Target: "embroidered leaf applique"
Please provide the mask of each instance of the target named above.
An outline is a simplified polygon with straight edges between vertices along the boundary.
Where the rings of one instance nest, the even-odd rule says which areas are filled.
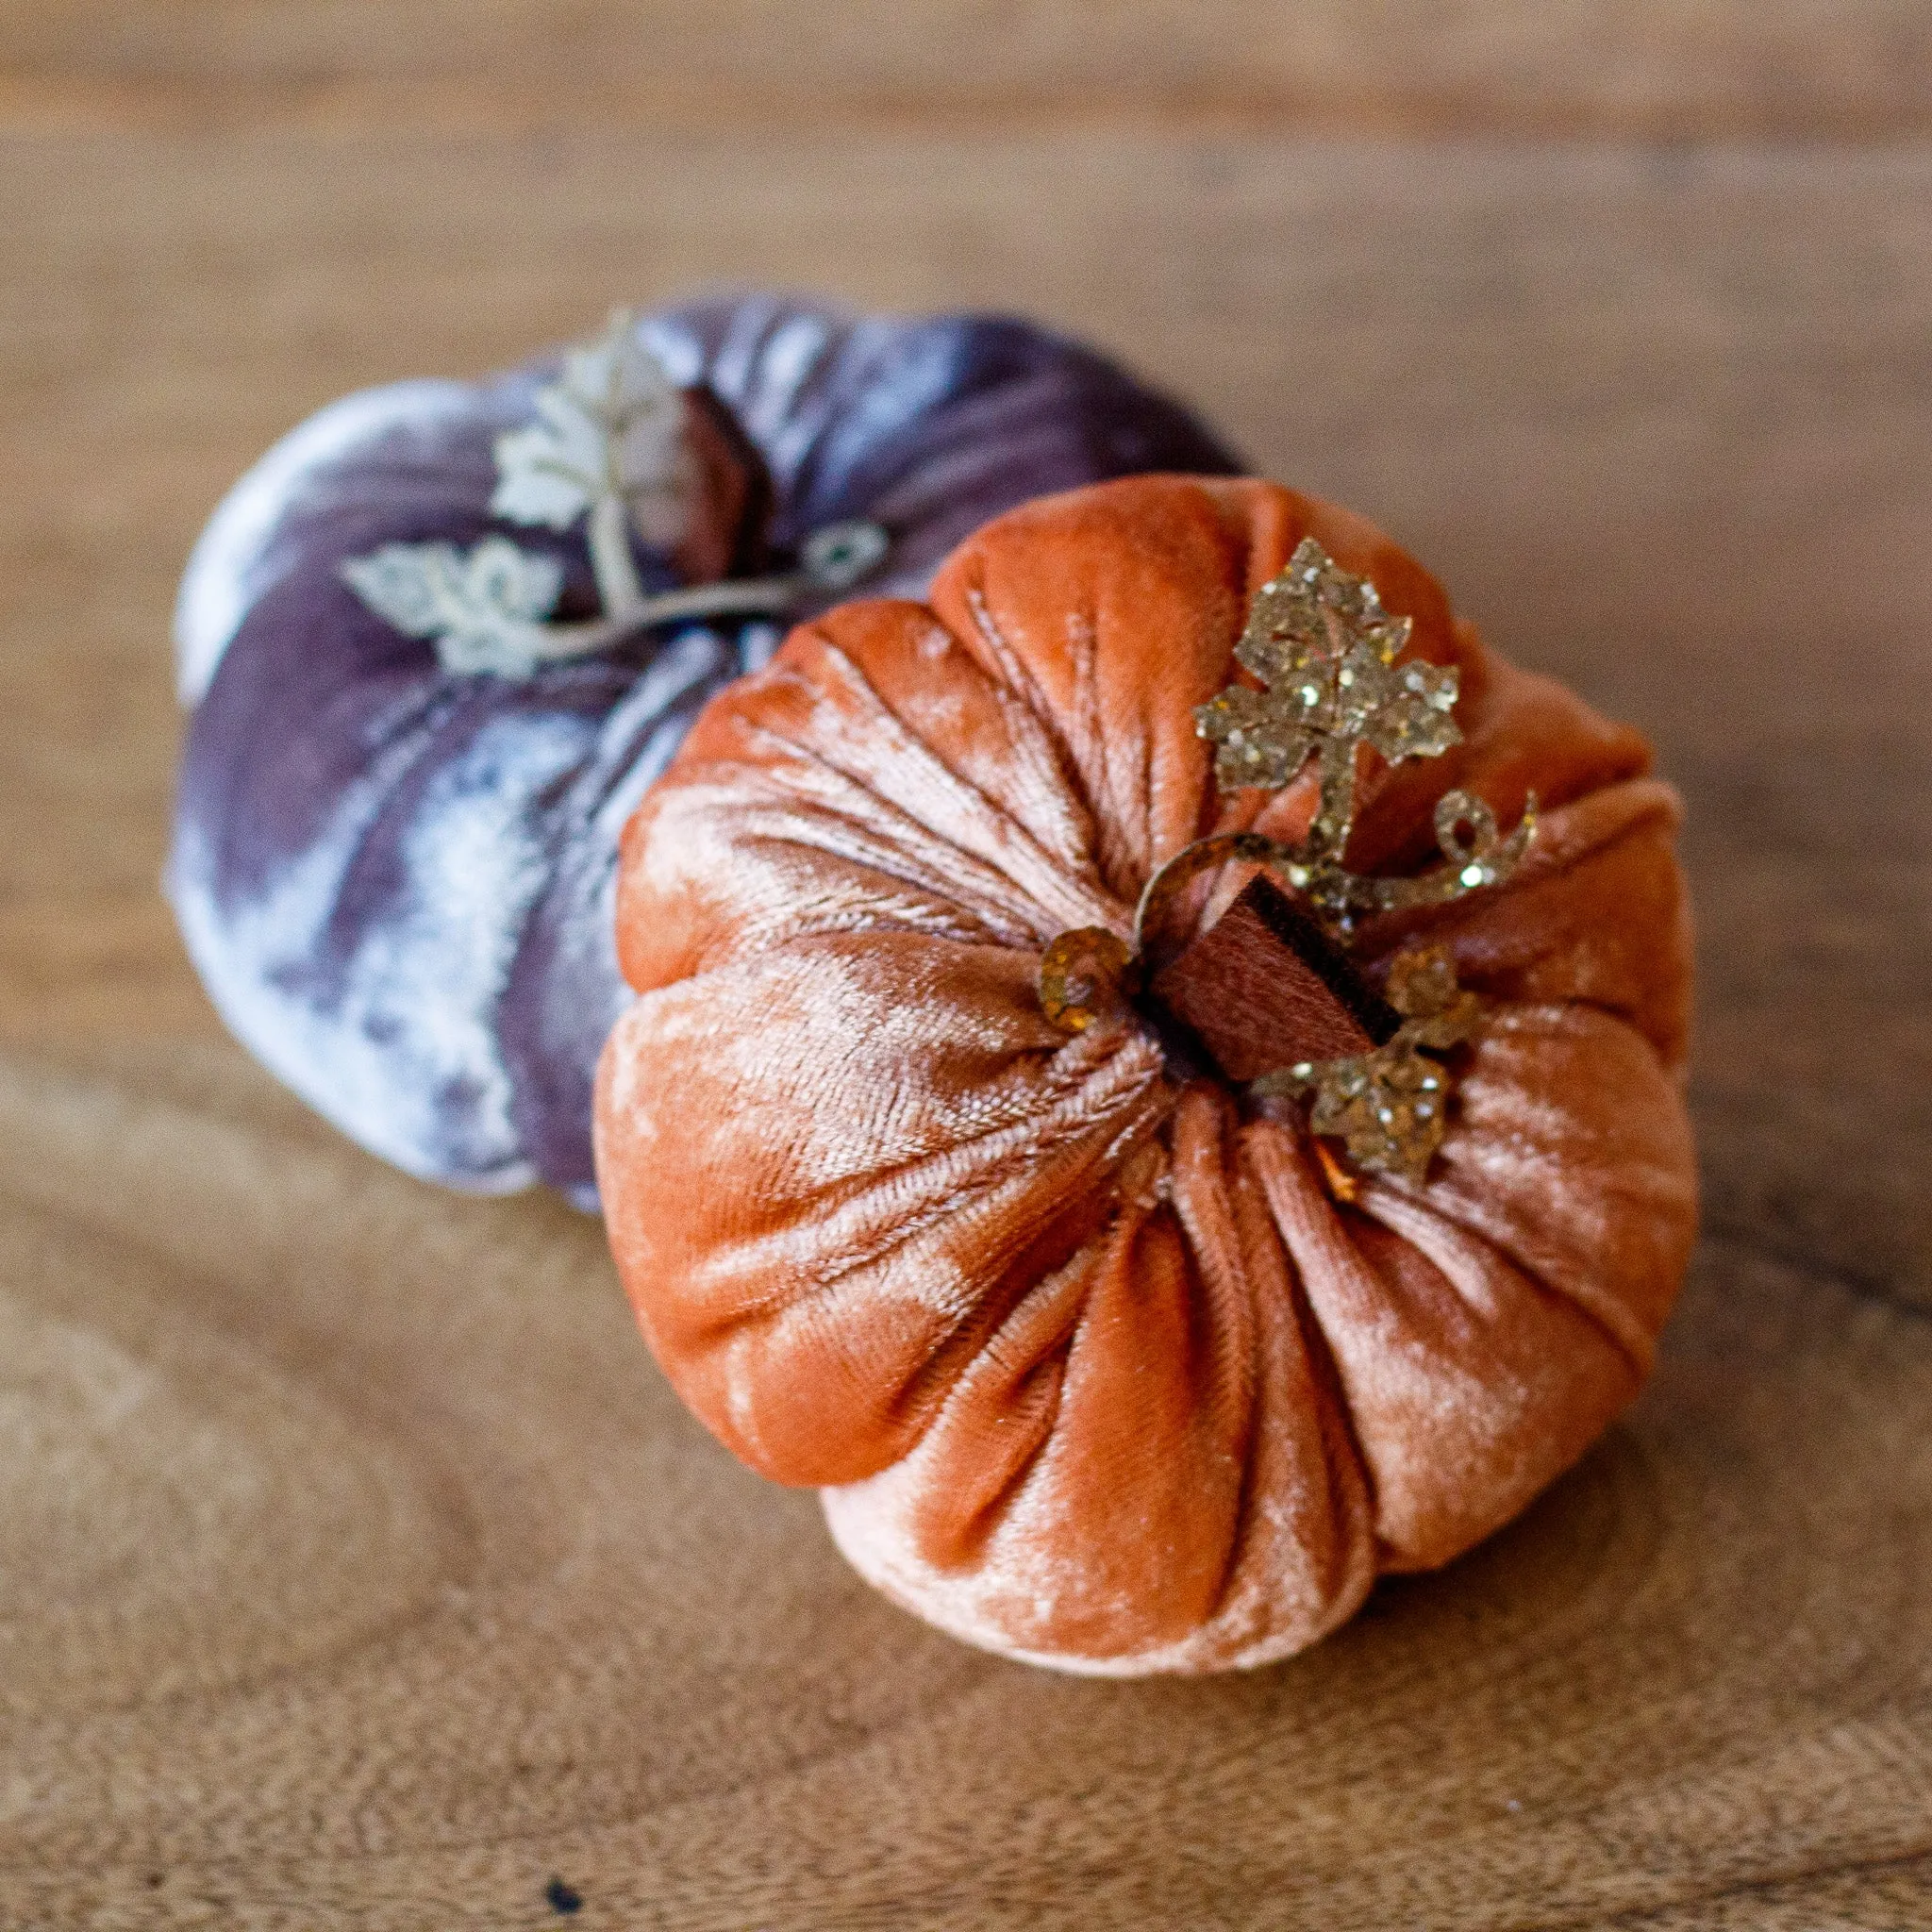
[[[600,341],[568,353],[558,381],[537,392],[534,423],[500,434],[493,448],[499,476],[490,508],[508,521],[561,530],[587,515],[591,559],[606,617],[622,617],[642,601],[643,594],[629,546],[632,532],[655,547],[671,548],[686,535],[691,511],[692,461],[686,441],[685,401],[664,368],[641,339],[631,315],[620,310]]]
[[[1443,755],[1462,741],[1453,713],[1459,692],[1459,668],[1403,658],[1413,620],[1386,611],[1374,582],[1342,570],[1313,537],[1302,538],[1284,570],[1255,593],[1233,657],[1261,688],[1234,681],[1192,711],[1198,735],[1216,745],[1215,778],[1221,788],[1286,788],[1313,761],[1320,791],[1307,833],[1294,844],[1252,830],[1213,833],[1187,843],[1153,869],[1135,909],[1131,946],[1102,927],[1063,932],[1043,952],[1038,990],[1045,1016],[1071,1034],[1149,979],[1158,989],[1159,943],[1185,895],[1204,875],[1236,864],[1265,867],[1291,889],[1328,940],[1347,944],[1358,915],[1445,904],[1510,878],[1536,835],[1537,797],[1527,792],[1517,826],[1505,838],[1488,802],[1454,788],[1438,799],[1433,823],[1443,864],[1412,875],[1354,874],[1343,862],[1356,811],[1357,754],[1366,746],[1389,763]],[[1342,1140],[1355,1167],[1422,1182],[1443,1136],[1453,1074],[1435,1055],[1469,1038],[1482,1018],[1479,1001],[1459,989],[1448,952],[1431,947],[1399,957],[1390,971],[1387,998],[1402,1021],[1391,1039],[1357,1056],[1292,1064],[1249,1082],[1254,1095],[1310,1099],[1310,1133]],[[1317,1154],[1340,1198],[1352,1200],[1354,1183],[1317,1141]]]
[[[467,553],[450,544],[391,544],[341,565],[341,575],[365,604],[405,635],[433,640],[441,668],[456,673],[490,671],[525,675],[548,655],[544,624],[560,595],[564,570],[555,558],[525,552],[504,538],[488,538]]]
[[[431,640],[446,672],[527,677],[541,665],[589,657],[656,625],[725,617],[783,616],[803,599],[848,591],[885,559],[891,541],[880,525],[858,519],[822,526],[805,539],[793,568],[765,576],[701,582],[645,595],[631,545],[633,538],[673,551],[688,533],[702,485],[685,396],[643,341],[631,315],[619,310],[601,340],[566,355],[558,379],[536,391],[533,422],[499,434],[492,447],[497,475],[490,510],[508,522],[564,531],[582,519],[600,608],[595,617],[574,623],[552,622],[564,576],[555,558],[526,554],[502,537],[489,538],[467,553],[448,544],[391,544],[341,564],[341,575],[366,605],[406,635]]]

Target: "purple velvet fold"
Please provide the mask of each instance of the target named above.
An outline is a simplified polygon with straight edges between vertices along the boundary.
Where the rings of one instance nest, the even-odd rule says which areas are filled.
[[[410,1172],[463,1188],[504,1191],[541,1178],[591,1206],[591,1082],[603,1038],[629,1000],[614,958],[613,879],[620,829],[709,695],[768,655],[777,637],[769,622],[682,625],[523,679],[443,673],[430,645],[394,631],[341,581],[340,564],[389,541],[471,543],[507,527],[489,517],[496,434],[525,420],[547,362],[476,385],[414,381],[343,399],[292,433],[243,478],[208,525],[185,577],[175,624],[183,700],[194,707],[183,756],[167,887],[195,965],[232,1030],[271,1070],[359,1142]],[[827,523],[869,517],[892,535],[887,563],[854,594],[918,596],[950,548],[989,518],[1034,495],[1143,470],[1230,474],[1239,467],[1194,419],[1077,344],[1008,318],[854,319],[811,304],[759,296],[693,303],[646,319],[643,336],[679,385],[708,384],[762,455],[774,490],[771,544],[783,554]],[[507,532],[564,563],[566,608],[594,608],[583,533]],[[675,583],[664,560],[638,553],[647,589]]]

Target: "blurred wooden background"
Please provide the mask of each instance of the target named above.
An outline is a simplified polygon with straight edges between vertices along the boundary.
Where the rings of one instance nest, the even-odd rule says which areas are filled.
[[[1932,1920],[1932,15],[1922,0],[0,0],[0,608],[5,628],[0,871],[0,1926],[541,1926],[573,1887],[582,1926],[1911,1926]],[[184,552],[225,484],[276,434],[341,390],[407,374],[478,372],[640,302],[715,282],[790,284],[887,307],[1016,307],[1089,335],[1199,405],[1267,472],[1364,508],[1433,565],[1499,644],[1646,726],[1689,798],[1704,978],[1693,1099],[1707,1174],[1707,1232],[1655,1388],[1595,1455],[1513,1529],[1446,1574],[1383,1590],[1360,1623],[1300,1661],[1236,1682],[1091,1686],[991,1661],[909,1624],[844,1573],[808,1498],[762,1488],[683,1419],[633,1335],[592,1226],[547,1201],[459,1202],[392,1175],[307,1118],[229,1045],[197,992],[156,893],[175,738],[165,627]]]

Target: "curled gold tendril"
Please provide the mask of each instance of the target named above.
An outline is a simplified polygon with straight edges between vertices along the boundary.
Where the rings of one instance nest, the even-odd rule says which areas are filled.
[[[1293,849],[1256,833],[1234,833],[1215,836],[1190,843],[1151,874],[1137,905],[1133,927],[1135,955],[1149,958],[1149,934],[1159,934],[1173,907],[1192,881],[1206,872],[1233,862],[1252,862],[1281,868],[1293,858]],[[1284,871],[1294,884],[1291,868]]]
[[[1363,911],[1385,911],[1445,903],[1509,877],[1530,846],[1538,824],[1539,800],[1533,791],[1527,794],[1519,823],[1507,839],[1501,836],[1493,811],[1482,798],[1456,789],[1440,799],[1433,816],[1438,842],[1447,863],[1415,877],[1360,877],[1337,871],[1332,879],[1318,879],[1313,894],[1321,904],[1339,898],[1346,915]]]
[[[1106,1012],[1121,1008],[1139,986],[1139,968],[1133,953],[1118,936],[1104,927],[1083,927],[1060,933],[1042,953],[1039,975],[1040,1005],[1050,1023],[1070,1033],[1080,1033]]]
[[[1326,915],[1324,922],[1346,936],[1358,913],[1411,908],[1445,903],[1508,877],[1531,844],[1538,822],[1538,798],[1529,792],[1521,820],[1507,840],[1501,837],[1492,809],[1477,796],[1458,790],[1444,794],[1436,807],[1435,828],[1446,863],[1418,876],[1385,878],[1350,874],[1336,866],[1309,860],[1306,849],[1252,833],[1213,835],[1184,847],[1152,874],[1136,908],[1133,950],[1146,958],[1151,935],[1160,935],[1169,913],[1188,886],[1204,873],[1232,862],[1263,864]]]

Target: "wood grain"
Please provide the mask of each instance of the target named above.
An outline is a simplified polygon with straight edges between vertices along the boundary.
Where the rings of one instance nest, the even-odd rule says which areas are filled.
[[[170,1044],[77,1067],[14,1057],[0,1082],[8,1432],[0,1623],[8,1637],[2,1924],[537,1924],[553,1874],[587,1898],[586,1925],[1464,1925],[1726,1923],[1769,1882],[1797,1901],[1785,1924],[1819,1924],[1811,1879],[1880,1925],[1888,1896],[1925,1898],[1932,1606],[1925,1583],[1932,1334],[1916,1319],[1724,1235],[1707,1243],[1657,1381],[1630,1420],[1518,1525],[1444,1575],[1385,1587],[1361,1623],[1292,1665],[1237,1681],[1116,1687],[1059,1680],[973,1654],[897,1615],[843,1570],[807,1498],[764,1487],[710,1444],[643,1363],[592,1226],[550,1203],[469,1204],[414,1186],[334,1142],[223,1050]]]
[[[0,0],[0,117],[22,125],[196,125],[519,129],[654,125],[814,127],[837,121],[968,127],[1084,117],[1371,131],[1621,135],[1671,140],[1730,136],[1898,139],[1932,129],[1932,19],[1919,0],[823,0],[807,8],[770,0]]]
[[[1932,156],[1921,145],[1648,151],[1609,143],[1296,140],[1247,126],[876,125],[722,132],[219,131],[143,125],[0,142],[0,604],[9,670],[0,731],[0,1927],[541,1925],[553,1874],[577,1888],[583,1926],[1913,1926],[1932,1916],[1932,800],[1926,640],[1932,618]],[[1507,1533],[1444,1574],[1385,1586],[1361,1622],[1293,1664],[1232,1682],[1118,1686],[1062,1681],[954,1646],[873,1598],[834,1556],[810,1499],[760,1486],[684,1418],[636,1340],[593,1226],[550,1201],[467,1202],[408,1182],[340,1142],[242,1059],[203,1007],[155,897],[175,730],[162,639],[180,557],[222,487],[273,435],[341,389],[414,371],[475,371],[694,281],[818,285],[866,302],[1018,304],[1096,336],[1211,410],[1272,474],[1361,506],[1438,568],[1498,645],[1644,725],[1687,793],[1703,985],[1692,1099],[1705,1163],[1707,1234],[1654,1387],[1597,1453]],[[9,58],[77,59],[79,8],[19,11]],[[308,45],[295,12],[211,8],[237,48]],[[137,67],[142,23],[194,20],[137,9],[102,30],[97,65]],[[226,85],[212,40],[182,67]]]

